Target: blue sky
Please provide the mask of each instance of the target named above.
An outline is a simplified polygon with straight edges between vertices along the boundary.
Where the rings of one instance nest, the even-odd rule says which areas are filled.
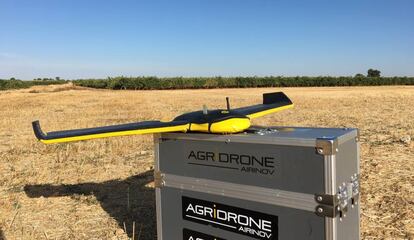
[[[385,76],[402,75],[414,76],[414,0],[405,0],[289,1],[247,0],[222,0],[144,1],[42,0],[36,1],[0,0],[0,78],[11,78],[32,79],[36,77],[93,78],[112,76],[139,76],[143,75],[160,76],[221,76],[282,75],[286,76],[307,75],[313,76],[324,75],[353,75],[357,73],[365,73],[368,68],[380,69]]]

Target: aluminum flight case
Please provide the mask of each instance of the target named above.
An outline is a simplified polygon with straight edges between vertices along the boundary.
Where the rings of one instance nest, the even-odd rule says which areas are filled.
[[[155,148],[155,168],[154,175],[156,191],[157,233],[158,240],[245,240],[249,239],[270,240],[300,240],[304,239],[321,240],[356,240],[360,238],[359,225],[359,135],[357,129],[339,128],[270,127],[272,128],[252,128],[242,134],[224,135],[189,133],[162,133],[154,136]]]

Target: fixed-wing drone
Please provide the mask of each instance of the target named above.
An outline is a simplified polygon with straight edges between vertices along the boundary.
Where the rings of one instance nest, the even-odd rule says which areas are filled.
[[[39,121],[32,122],[33,129],[36,137],[42,142],[46,144],[68,142],[118,136],[122,136],[140,134],[146,134],[168,132],[198,132],[224,134],[236,133],[244,131],[250,127],[252,119],[293,107],[292,101],[282,92],[277,92],[263,94],[263,103],[251,106],[234,109],[230,109],[229,99],[227,97],[227,109],[208,110],[204,105],[203,110],[182,114],[169,122],[153,121],[148,121],[100,127],[60,131],[51,132],[45,133],[41,130]]]

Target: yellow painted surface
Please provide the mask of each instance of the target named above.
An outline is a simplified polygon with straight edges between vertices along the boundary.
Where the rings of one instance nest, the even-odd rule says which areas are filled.
[[[233,118],[218,122],[212,124],[210,128],[210,132],[215,133],[236,133],[241,132],[249,128],[251,124],[250,119],[246,118]]]
[[[208,132],[208,123],[199,124],[191,123],[190,127],[190,131],[203,132]]]
[[[208,123],[200,124],[196,124],[192,123],[190,127],[191,132],[192,131],[199,132],[204,132],[209,133],[207,132],[216,133],[235,133],[240,132],[250,127],[250,119],[246,118],[233,118],[225,120],[214,123],[211,124],[210,131],[209,130],[209,125]]]

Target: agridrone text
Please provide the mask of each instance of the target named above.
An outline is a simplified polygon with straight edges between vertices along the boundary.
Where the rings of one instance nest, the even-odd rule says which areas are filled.
[[[225,167],[230,169],[239,170],[243,172],[251,173],[255,174],[272,175],[275,173],[276,164],[276,160],[274,157],[266,156],[257,156],[245,154],[240,154],[220,152],[201,151],[197,151],[191,150],[186,159],[190,160],[189,164],[201,163],[205,166],[216,167]]]

